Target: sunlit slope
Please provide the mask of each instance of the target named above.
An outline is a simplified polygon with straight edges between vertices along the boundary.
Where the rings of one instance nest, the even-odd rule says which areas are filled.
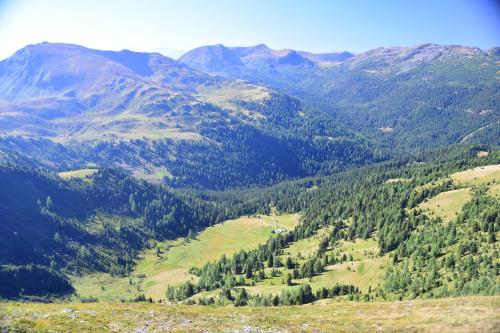
[[[167,285],[175,285],[196,277],[187,273],[191,267],[199,267],[209,261],[218,259],[223,255],[230,256],[240,250],[247,250],[255,248],[258,244],[263,243],[272,235],[273,231],[290,230],[299,222],[299,214],[289,214],[291,215],[271,216],[243,217],[207,228],[191,240],[180,239],[158,243],[155,247],[142,253],[133,272],[130,277],[120,278],[114,278],[107,274],[95,274],[75,279],[75,287],[79,296],[84,298],[93,297],[108,300],[131,299],[141,294],[158,299],[164,298]]]
[[[65,179],[76,178],[86,178],[92,175],[97,172],[97,169],[93,169],[87,168],[85,169],[81,169],[68,171],[60,172],[59,171],[58,176]]]
[[[292,280],[292,288],[297,288],[302,284],[309,284],[314,291],[323,287],[330,288],[338,284],[351,284],[356,286],[363,292],[367,293],[370,288],[374,288],[380,285],[388,259],[388,255],[379,258],[377,242],[375,239],[371,238],[366,240],[358,239],[354,241],[342,241],[335,246],[328,249],[325,254],[336,259],[336,263],[331,265],[326,266],[324,271],[310,279],[306,278]],[[317,235],[304,239],[293,244],[285,250],[281,258],[283,263],[289,256],[302,266],[309,258],[313,257],[318,248],[320,240],[328,232],[323,228]],[[284,280],[287,274],[292,274],[292,270],[283,267],[276,269],[280,272],[276,277],[263,280],[255,285],[245,288],[252,294],[279,294],[283,290],[290,288]],[[272,269],[267,268],[265,273],[270,275]]]
[[[460,172],[455,173],[451,175],[451,179],[455,182],[459,184],[472,185],[480,185],[487,184],[495,182],[500,182],[500,164],[496,164],[494,165],[490,165],[478,167]]]
[[[459,213],[466,202],[470,200],[471,196],[469,188],[464,188],[440,193],[429,200],[422,203],[419,207],[425,211],[430,217],[439,217],[446,223],[450,221]]]
[[[107,331],[126,332],[206,332],[379,332],[497,332],[500,325],[498,314],[500,306],[500,296],[489,297],[466,297],[431,300],[419,300],[396,302],[341,302],[334,300],[308,306],[293,306],[266,308],[245,307],[241,308],[224,307],[178,306],[167,306],[160,304],[134,303],[116,304],[117,303],[63,304],[24,303],[21,307],[16,303],[0,303],[0,327],[8,331],[28,331],[45,332],[52,331],[103,332]]]
[[[463,207],[472,197],[472,188],[482,185],[486,187],[489,194],[498,197],[500,180],[500,163],[494,165],[490,165],[478,167],[454,173],[449,176],[453,184],[460,188],[440,193],[430,199],[425,201],[418,206],[430,217],[439,217],[446,223],[450,221],[461,211]],[[422,186],[428,188],[433,186]],[[435,182],[439,184],[441,182]]]

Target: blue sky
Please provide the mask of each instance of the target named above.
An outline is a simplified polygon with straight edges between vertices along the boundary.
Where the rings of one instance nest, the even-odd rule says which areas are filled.
[[[0,0],[0,59],[8,56],[25,45],[44,41],[75,43],[94,48],[117,50],[125,48],[140,51],[160,51],[173,54],[169,49],[186,51],[197,46],[220,43],[232,46],[245,46],[264,43],[273,48],[291,48],[319,52],[348,50],[356,53],[381,46],[410,46],[428,42],[446,44],[460,44],[486,48],[500,45],[500,1],[490,0],[423,0],[415,1],[393,0],[315,0],[180,0],[176,1],[144,0],[129,1],[109,0]]]

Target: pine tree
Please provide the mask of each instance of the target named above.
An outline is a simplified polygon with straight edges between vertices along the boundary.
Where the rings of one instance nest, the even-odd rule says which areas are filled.
[[[49,209],[53,206],[53,202],[51,197],[49,196],[48,195],[46,199],[46,203],[45,205],[47,209]]]
[[[192,229],[189,229],[188,235],[187,236],[187,240],[190,241],[194,239],[195,237],[193,232]]]
[[[246,288],[242,288],[239,293],[236,297],[234,301],[234,305],[237,306],[243,306],[247,305],[248,301],[248,295],[245,289]]]

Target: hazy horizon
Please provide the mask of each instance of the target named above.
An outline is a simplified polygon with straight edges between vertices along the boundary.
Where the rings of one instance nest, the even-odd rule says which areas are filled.
[[[139,3],[112,1],[103,2],[89,1],[84,2],[44,0],[19,2],[5,0],[0,2],[0,41],[3,47],[0,51],[0,59],[4,59],[26,45],[45,41],[76,44],[96,49],[119,50],[125,49],[144,52],[157,52],[175,58],[192,49],[204,45],[223,44],[227,46],[249,46],[263,43],[274,49],[293,49],[319,53],[347,51],[357,53],[380,47],[402,46],[407,47],[428,43],[465,45],[485,49],[500,45],[500,8],[496,2],[486,0],[472,1],[468,0],[422,1],[415,3],[406,3],[399,1],[374,2],[366,1],[351,3],[336,1],[320,1],[310,2],[300,1],[289,3],[282,1],[265,2],[257,1],[250,3],[223,1],[161,1],[150,0]]]

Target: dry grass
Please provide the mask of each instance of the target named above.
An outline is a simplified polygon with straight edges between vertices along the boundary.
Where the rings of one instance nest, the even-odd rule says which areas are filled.
[[[500,183],[496,183],[489,186],[488,193],[489,195],[497,197],[500,197]]]
[[[431,217],[438,217],[442,219],[444,223],[450,222],[462,209],[466,202],[470,200],[471,196],[469,188],[460,189],[444,192],[439,194],[420,204],[419,207]]]
[[[383,277],[384,269],[388,260],[388,256],[379,257],[377,242],[374,238],[365,240],[358,239],[355,241],[342,241],[335,247],[325,253],[338,259],[345,253],[348,257],[352,256],[353,260],[326,266],[325,271],[309,280],[308,278],[292,280],[296,289],[302,284],[309,284],[314,291],[324,287],[330,288],[337,284],[352,284],[360,288],[361,292],[368,292],[370,286],[373,288],[378,287]],[[318,248],[319,241],[329,231],[322,228],[318,234],[309,238],[298,241],[285,250],[285,254],[280,257],[283,261],[289,256],[295,259],[298,263],[303,264],[309,257],[313,255]],[[247,290],[250,294],[279,294],[283,290],[289,288],[283,281],[283,277],[288,273],[293,273],[289,270],[281,268],[282,275],[263,280],[259,282],[254,286],[248,287]],[[265,269],[267,275],[270,275],[272,269]],[[297,257],[300,252],[301,258]]]
[[[462,184],[473,185],[479,185],[486,184],[492,182],[500,182],[500,163],[495,165],[489,165],[475,168],[455,173],[451,175],[452,180],[456,183]]]
[[[197,97],[204,101],[218,106],[223,109],[236,112],[256,119],[264,117],[260,114],[249,110],[238,105],[237,101],[241,101],[261,103],[270,97],[270,92],[266,88],[241,81],[237,81],[230,83],[224,83],[217,86],[203,86],[199,87]]]
[[[281,257],[284,259],[289,256],[293,257],[302,256],[305,258],[312,256],[316,251],[322,238],[326,236],[332,230],[329,228],[322,228],[314,235],[310,237],[297,241],[293,243],[287,248],[284,251],[285,254]]]
[[[92,175],[96,172],[97,172],[97,169],[80,169],[78,170],[68,171],[64,172],[60,172],[59,171],[58,176],[65,179],[74,178],[86,178]]]
[[[300,306],[265,308],[246,307],[242,308],[225,307],[174,306],[156,304],[110,303],[70,304],[0,303],[0,331],[63,332],[232,332],[441,332],[498,332],[500,328],[500,296],[490,297],[467,297],[432,300],[420,300],[396,302],[350,302],[338,299],[321,301],[316,304]]]
[[[358,287],[364,293],[368,292],[369,287],[375,288],[379,285],[382,278],[387,259],[386,257],[377,257],[379,258],[368,259],[364,259],[360,261],[346,262],[325,267],[325,272],[320,275],[313,277],[311,282],[307,279],[302,279],[294,281],[299,284],[309,284],[315,290],[324,287],[329,288],[333,287],[336,283],[343,284],[351,284]]]
[[[423,185],[422,185],[415,187],[415,190],[416,192],[420,192],[426,189],[431,189],[435,187],[441,186],[450,180],[450,178],[443,178],[436,180]]]
[[[399,183],[410,182],[411,180],[412,179],[404,178],[390,178],[392,179],[387,179],[385,183],[389,184],[392,183]]]
[[[430,216],[435,217],[440,217],[446,223],[452,220],[462,209],[465,203],[471,199],[471,192],[469,187],[444,192],[437,195],[420,204],[419,207]],[[500,184],[500,164],[478,167],[454,173],[449,176],[454,184],[462,186],[473,186],[484,185],[488,186],[488,193],[494,196],[498,196],[500,191],[499,182]],[[430,188],[447,180],[444,178],[435,182],[424,185],[416,189],[417,191],[424,188]]]
[[[477,157],[487,157],[489,154],[489,152],[487,151],[480,151],[477,153]]]

